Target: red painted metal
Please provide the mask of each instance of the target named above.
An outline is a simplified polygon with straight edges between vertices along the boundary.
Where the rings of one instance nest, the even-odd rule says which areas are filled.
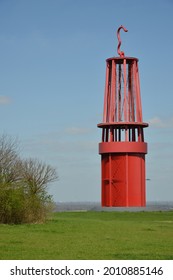
[[[120,34],[119,35],[121,29],[127,32],[126,28],[121,25],[117,31],[118,43],[119,41],[117,51],[120,57],[113,57],[106,60],[106,76],[104,100],[103,122],[97,125],[102,129],[102,141],[99,145],[99,154],[101,154],[102,174],[102,206],[112,207],[116,206],[123,207],[141,207],[146,205],[145,176],[145,155],[147,152],[147,143],[144,142],[144,128],[148,126],[148,124],[143,122],[142,115],[142,108],[140,92],[140,87],[138,65],[138,59],[133,57],[125,57],[124,52],[120,50],[121,43]]]
[[[120,31],[122,28],[125,32],[129,32],[128,31],[125,27],[121,25],[118,29],[117,32],[118,43],[119,42],[118,44],[117,51],[120,56],[120,57],[124,57],[124,52],[122,51],[120,51],[121,41],[120,35]]]

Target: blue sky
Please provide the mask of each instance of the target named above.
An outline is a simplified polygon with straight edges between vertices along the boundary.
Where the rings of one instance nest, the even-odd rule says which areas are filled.
[[[147,183],[147,200],[173,200],[173,94],[172,90],[173,70],[173,37],[172,33],[173,23],[173,0],[167,0],[70,0],[0,0],[0,132],[19,138],[22,157],[36,157],[56,167],[59,175],[59,181],[51,185],[49,190],[55,201],[100,201],[100,157],[98,153],[98,143],[101,139],[101,131],[97,127],[97,123],[102,121],[103,100],[105,77],[105,60],[110,57],[117,56],[117,44],[116,31],[121,24],[128,28],[128,33],[121,32],[122,44],[121,48],[127,56],[133,56],[139,58],[139,64],[142,102],[143,106],[143,119],[151,125],[145,132],[145,139],[149,146],[149,152],[146,158],[147,172],[147,178],[151,178]]]

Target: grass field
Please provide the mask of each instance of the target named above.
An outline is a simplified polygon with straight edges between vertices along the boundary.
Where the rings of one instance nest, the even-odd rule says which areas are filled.
[[[173,211],[167,212],[78,212],[70,212],[54,213],[53,218],[44,224],[8,225],[0,224],[0,259],[3,260],[9,259],[20,260],[26,259],[31,260],[51,260],[90,259],[106,260],[115,259],[163,259],[168,260],[173,259]]]

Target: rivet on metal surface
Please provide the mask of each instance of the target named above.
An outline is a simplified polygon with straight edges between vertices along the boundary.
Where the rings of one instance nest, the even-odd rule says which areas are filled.
[[[128,31],[125,27],[121,25],[118,29],[117,32],[118,43],[119,42],[118,44],[117,51],[120,56],[120,57],[124,57],[124,55],[125,55],[123,51],[120,50],[121,42],[120,34],[120,30],[122,29],[126,32],[128,32]]]

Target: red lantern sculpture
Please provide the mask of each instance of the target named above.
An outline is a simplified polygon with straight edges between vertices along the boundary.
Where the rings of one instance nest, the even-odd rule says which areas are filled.
[[[104,103],[103,122],[97,125],[102,129],[102,141],[99,145],[99,154],[101,155],[102,191],[102,206],[113,207],[141,207],[146,205],[145,176],[145,155],[147,152],[147,143],[144,142],[144,128],[148,126],[148,124],[143,122],[142,115],[142,108],[140,92],[140,85],[138,67],[138,58],[126,57],[124,53],[120,50],[121,42],[119,33],[122,28],[126,32],[128,31],[121,25],[117,31],[117,35],[119,43],[117,49],[119,57],[108,58],[106,61],[106,77]]]

